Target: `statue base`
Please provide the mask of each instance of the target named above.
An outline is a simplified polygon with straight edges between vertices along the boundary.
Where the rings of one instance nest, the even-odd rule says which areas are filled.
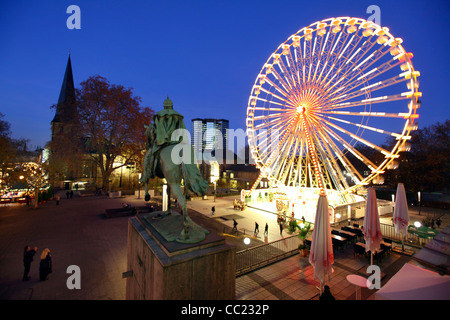
[[[145,223],[156,230],[168,242],[176,241],[182,243],[197,243],[203,241],[209,233],[209,231],[199,226],[188,217],[188,221],[187,225],[190,233],[185,237],[183,235],[184,227],[182,215],[175,211],[171,211],[171,215],[164,212],[156,212],[155,214],[145,215],[142,218]]]
[[[235,296],[235,246],[226,243],[224,238],[197,225],[193,221],[189,222],[191,233],[202,234],[203,240],[194,243],[188,242],[181,243],[177,241],[182,227],[182,216],[175,212],[169,215],[162,212],[154,212],[149,214],[139,214],[129,219],[128,228],[128,250],[126,299],[131,300],[151,299],[156,300],[193,300],[200,299],[204,300],[215,299],[232,300]]]

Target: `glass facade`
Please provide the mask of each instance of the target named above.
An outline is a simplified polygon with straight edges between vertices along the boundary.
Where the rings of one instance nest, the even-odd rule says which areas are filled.
[[[224,119],[203,119],[197,118],[192,120],[191,127],[192,134],[191,137],[191,143],[193,146],[195,152],[202,152],[205,150],[224,149],[228,149],[228,137],[229,121]]]

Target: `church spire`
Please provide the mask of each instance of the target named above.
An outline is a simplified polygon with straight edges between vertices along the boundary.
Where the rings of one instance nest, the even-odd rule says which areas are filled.
[[[74,106],[75,92],[74,83],[72,70],[70,52],[67,63],[63,81],[57,105],[56,110],[55,116],[52,122],[68,122],[73,117],[75,110],[74,111],[75,104]]]

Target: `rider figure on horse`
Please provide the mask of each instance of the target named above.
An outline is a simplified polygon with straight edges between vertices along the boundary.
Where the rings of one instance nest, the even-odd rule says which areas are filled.
[[[186,130],[182,115],[173,110],[173,103],[168,97],[164,102],[164,109],[156,113],[153,119],[153,124],[146,126],[147,146],[147,152],[144,159],[144,164],[143,173],[140,181],[145,184],[145,201],[149,201],[148,184],[149,179],[157,177],[166,179],[167,187],[167,193],[169,200],[172,194],[180,206],[183,217],[183,228],[177,241],[188,243],[198,242],[205,238],[206,233],[189,219],[186,203],[186,198],[190,192],[201,196],[205,195],[208,187],[208,182],[204,180],[193,158],[192,146],[183,139]],[[192,156],[180,158],[175,158],[181,153]],[[167,215],[171,215],[170,204],[170,200],[166,211]],[[183,183],[183,191],[181,186]]]
[[[182,139],[182,136],[178,139],[172,140],[174,131],[178,129],[186,129],[183,119],[183,116],[173,109],[173,102],[167,97],[163,105],[164,109],[155,114],[153,120],[154,124],[147,127],[147,130],[152,130],[146,135],[148,136],[147,145],[147,153],[145,156],[145,161],[148,165],[143,167],[149,170],[148,174],[151,179],[157,176],[158,162],[158,154],[161,149],[167,146],[180,143]]]

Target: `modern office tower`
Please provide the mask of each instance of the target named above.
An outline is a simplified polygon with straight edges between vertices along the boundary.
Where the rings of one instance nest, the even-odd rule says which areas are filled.
[[[210,118],[206,119],[196,118],[192,120],[191,127],[191,143],[195,152],[203,152],[204,150],[208,150],[223,149],[227,150],[228,146],[228,137],[229,121],[224,119],[212,119]]]

